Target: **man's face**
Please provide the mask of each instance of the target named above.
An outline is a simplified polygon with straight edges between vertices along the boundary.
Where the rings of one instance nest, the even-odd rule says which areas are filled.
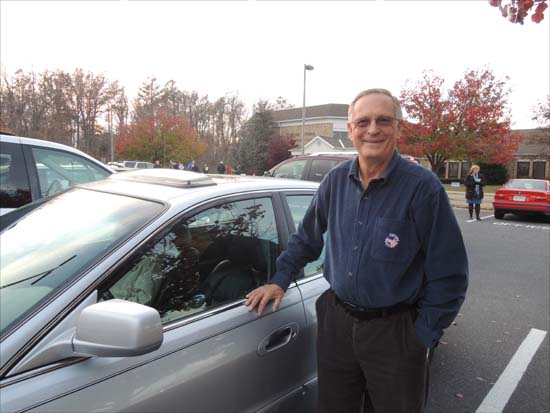
[[[393,102],[391,98],[383,94],[369,94],[361,98],[355,103],[351,118],[347,125],[349,135],[358,153],[359,157],[368,162],[374,162],[379,163],[391,159],[395,149],[400,130],[400,124],[395,118]]]

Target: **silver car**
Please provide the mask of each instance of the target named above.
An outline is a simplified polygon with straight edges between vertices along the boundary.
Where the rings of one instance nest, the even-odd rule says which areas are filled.
[[[289,288],[277,313],[270,309],[260,317],[243,306],[245,293],[268,281],[274,275],[276,259],[307,208],[318,186],[314,182],[243,176],[211,177],[193,172],[164,169],[148,169],[115,174],[106,179],[73,188],[42,204],[27,206],[29,211],[9,221],[11,213],[4,216],[4,228],[0,236],[0,412],[77,412],[307,412],[316,410],[317,388],[315,345],[316,329],[315,300],[328,286],[322,275],[322,258],[308,266]]]

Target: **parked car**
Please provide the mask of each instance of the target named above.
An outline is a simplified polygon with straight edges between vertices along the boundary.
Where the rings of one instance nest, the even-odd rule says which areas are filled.
[[[356,156],[356,152],[349,152],[343,153],[315,153],[307,155],[297,156],[283,161],[269,170],[268,175],[273,177],[304,180],[320,182],[331,169],[340,163],[346,160],[352,159]]]
[[[0,215],[38,199],[55,193],[75,185],[102,179],[112,174],[114,171],[94,158],[78,150],[65,145],[47,141],[2,134],[0,134]]]
[[[353,159],[358,153],[349,151],[351,152],[321,152],[298,156],[285,160],[275,166],[268,171],[266,175],[280,178],[297,179],[320,182],[329,171],[340,163],[347,160]],[[422,165],[418,159],[409,155],[400,155],[412,162]]]
[[[140,169],[149,169],[154,168],[154,164],[150,162],[138,161],[122,161],[120,162],[124,168],[133,169],[137,168]]]
[[[306,211],[318,185],[311,182],[247,176],[209,176],[188,171],[164,169],[144,169],[115,174],[101,181],[79,185],[57,195],[54,202],[47,202],[14,219],[0,234],[0,379],[2,412],[24,411],[87,412],[93,411],[316,412],[317,386],[315,345],[316,331],[315,300],[329,285],[322,276],[323,258],[308,265],[287,291],[277,312],[269,308],[260,318],[244,305],[245,294],[274,276],[275,260]]]
[[[496,219],[503,219],[506,213],[512,213],[518,215],[541,215],[550,220],[550,181],[541,179],[511,179],[500,189],[495,192],[493,205],[494,211],[494,215]]]

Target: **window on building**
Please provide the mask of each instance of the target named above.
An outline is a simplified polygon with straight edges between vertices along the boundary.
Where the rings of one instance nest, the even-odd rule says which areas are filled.
[[[448,177],[451,178],[458,178],[459,166],[459,162],[449,162],[449,170]]]
[[[471,167],[471,163],[466,161],[464,161],[462,162],[461,171],[461,177],[466,177],[469,173],[469,171]]]
[[[441,178],[445,178],[446,169],[446,165],[445,163],[441,163],[437,169],[436,174],[437,176]]]
[[[533,164],[533,177],[539,179],[544,179],[545,177],[546,161],[534,161]]]
[[[529,176],[529,170],[530,162],[528,161],[518,161],[517,164],[517,178],[528,178]]]

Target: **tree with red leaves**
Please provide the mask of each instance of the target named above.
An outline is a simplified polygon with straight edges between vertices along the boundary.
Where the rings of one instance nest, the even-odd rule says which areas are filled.
[[[290,158],[291,154],[290,149],[296,145],[296,139],[291,135],[287,136],[274,136],[271,140],[269,147],[269,154],[267,166],[269,169],[286,159]]]
[[[409,121],[404,124],[398,147],[401,152],[424,157],[428,160],[433,171],[437,171],[447,159],[464,160],[487,163],[505,164],[512,159],[521,142],[522,136],[511,132],[507,99],[509,91],[504,80],[497,80],[489,69],[475,71],[467,71],[462,79],[456,82],[447,93],[444,89],[444,80],[430,71],[424,72],[421,80],[415,85],[405,88],[400,95],[403,108],[407,113]]]
[[[121,130],[116,141],[116,153],[118,159],[131,159],[154,162],[159,159],[164,167],[168,167],[168,161],[172,160],[185,163],[196,158],[206,150],[207,144],[199,141],[196,131],[191,127],[188,119],[184,116],[169,117],[165,111],[159,111],[155,117],[137,120]]]
[[[548,8],[547,1],[548,0],[489,0],[490,5],[494,7],[498,7],[503,17],[508,19],[512,23],[516,23],[523,24],[525,19],[532,10],[531,20],[536,23],[540,23],[544,18],[544,11]]]

